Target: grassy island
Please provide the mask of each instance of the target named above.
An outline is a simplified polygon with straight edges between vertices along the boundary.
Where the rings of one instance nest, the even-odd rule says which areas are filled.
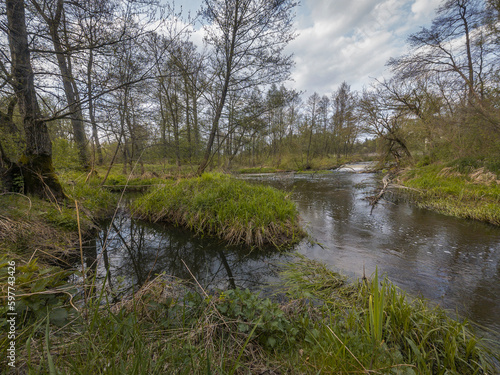
[[[136,200],[133,204],[134,215],[139,218],[156,222],[161,221],[174,223],[189,228],[199,234],[214,235],[227,241],[231,244],[244,244],[260,247],[267,244],[279,247],[296,242],[304,237],[305,233],[299,225],[298,213],[295,204],[290,200],[285,193],[270,187],[256,185],[221,174],[205,174],[200,177],[175,181],[169,181],[164,185],[158,187],[146,195]]]

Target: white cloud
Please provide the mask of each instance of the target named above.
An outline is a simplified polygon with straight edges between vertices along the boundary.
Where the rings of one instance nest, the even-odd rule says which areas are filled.
[[[288,46],[288,51],[295,54],[296,66],[292,76],[295,82],[290,85],[302,90],[306,90],[310,94],[315,91],[321,94],[334,91],[343,80],[358,90],[370,83],[370,78],[380,78],[386,71],[385,64],[390,57],[396,57],[404,53],[406,37],[412,32],[416,31],[422,22],[428,22],[433,14],[428,8],[434,9],[428,4],[433,0],[418,0],[414,2],[406,0],[362,0],[358,1],[330,0],[305,0],[298,14],[297,21],[299,37]],[[427,17],[424,21],[419,17]]]
[[[412,13],[413,11],[414,19],[418,21],[427,21],[435,15],[435,9],[438,5],[435,0],[415,0],[411,7]]]
[[[332,93],[344,80],[356,90],[371,83],[371,78],[379,78],[383,75],[388,75],[385,65],[390,57],[396,57],[405,53],[405,40],[409,34],[416,31],[422,26],[427,26],[434,16],[436,6],[440,4],[435,0],[303,0],[297,11],[296,25],[299,36],[287,48],[287,53],[293,53],[297,65],[292,73],[293,82],[287,85],[300,90],[306,90],[309,95],[315,91],[321,94]],[[202,0],[183,0],[183,7],[194,12],[201,6]],[[193,31],[192,39],[198,46],[202,46],[202,29],[196,27]]]

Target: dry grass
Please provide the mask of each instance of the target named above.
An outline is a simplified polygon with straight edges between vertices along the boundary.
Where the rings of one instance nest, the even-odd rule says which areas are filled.
[[[5,250],[24,256],[28,255],[29,258],[37,257],[43,262],[60,264],[65,263],[67,258],[78,254],[78,234],[73,232],[63,231],[43,221],[20,219],[12,219],[0,214],[0,246]]]

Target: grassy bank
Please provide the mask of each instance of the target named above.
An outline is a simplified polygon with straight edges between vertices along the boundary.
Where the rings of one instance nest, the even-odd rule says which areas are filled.
[[[500,177],[495,173],[488,171],[485,167],[477,168],[454,162],[447,165],[440,164],[413,168],[400,175],[397,182],[407,188],[405,191],[418,206],[434,210],[448,215],[478,220],[500,226]]]
[[[492,361],[495,355],[494,348],[487,349],[490,343],[474,335],[471,325],[450,319],[440,308],[430,308],[421,300],[411,300],[389,282],[375,277],[369,282],[352,283],[318,263],[302,259],[286,267],[278,299],[263,298],[247,290],[232,290],[210,294],[178,280],[160,276],[145,285],[133,297],[114,305],[108,303],[104,294],[96,295],[77,311],[67,306],[68,316],[60,314],[47,318],[25,320],[19,328],[23,330],[24,340],[18,340],[17,355],[17,373],[128,374],[326,374],[355,373],[408,374],[495,374]],[[5,348],[2,340],[2,354]]]
[[[200,235],[206,234],[216,236],[225,240],[231,244],[244,243],[248,245],[260,247],[267,244],[279,247],[296,242],[306,235],[299,225],[298,213],[294,203],[290,201],[285,193],[270,187],[258,186],[221,174],[205,174],[200,177],[175,181],[167,181],[165,185],[155,189],[148,194],[134,201],[132,209],[136,217],[156,222],[161,221],[171,222],[188,228]]]
[[[63,202],[49,201],[38,198],[17,193],[0,193],[0,248],[6,252],[31,257],[33,251],[37,251],[36,257],[50,256],[55,257],[62,256],[78,246],[78,232],[79,228],[84,237],[94,226],[94,221],[112,214],[117,205],[118,197],[105,189],[84,182],[83,178],[72,180],[73,175],[64,175],[61,179],[67,198]]]

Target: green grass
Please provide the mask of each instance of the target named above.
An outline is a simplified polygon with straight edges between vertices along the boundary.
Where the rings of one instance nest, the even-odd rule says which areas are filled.
[[[452,163],[448,166],[438,165],[430,165],[412,169],[400,176],[398,182],[408,188],[407,193],[415,202],[418,206],[434,210],[448,215],[479,220],[500,226],[500,186],[497,175],[485,169],[475,169],[471,167],[465,167],[461,164]]]
[[[275,173],[279,171],[279,169],[272,167],[250,167],[248,168],[243,168],[239,169],[236,171],[237,173],[246,174],[265,173]]]
[[[273,188],[252,184],[221,174],[205,174],[200,177],[180,180],[175,182],[171,181],[134,201],[132,208],[134,215],[140,218],[156,222],[161,221],[171,222],[188,228],[200,235],[204,234],[217,236],[232,244],[244,243],[248,245],[260,247],[266,244],[270,244],[278,248],[300,240],[305,234],[299,225],[298,213],[295,205],[285,193]]]
[[[134,295],[116,304],[111,304],[102,290],[77,311],[72,310],[66,317],[68,325],[54,325],[51,315],[19,325],[24,334],[17,350],[19,371],[27,374],[50,373],[94,374],[244,374],[263,373],[318,374],[374,373],[389,374],[495,374],[494,358],[498,358],[498,348],[475,334],[470,324],[451,319],[443,309],[430,307],[420,299],[412,300],[388,281],[375,278],[366,282],[351,282],[316,262],[301,258],[286,267],[278,289],[280,304],[273,298],[265,298],[247,290],[236,289],[208,294],[203,290],[193,289],[185,282],[160,275],[144,286]],[[376,315],[378,323],[371,319]]]
[[[491,343],[476,336],[471,324],[453,319],[440,307],[431,307],[421,299],[411,299],[385,278],[380,284],[376,273],[368,282],[348,283],[346,279],[328,269],[323,265],[304,258],[290,266],[285,276],[285,289],[294,301],[308,300],[308,306],[311,323],[304,341],[302,356],[308,357],[304,367],[306,373],[312,373],[311,369],[316,369],[321,373],[363,373],[420,374],[459,374],[490,373],[494,367],[492,357],[498,358],[498,346],[492,347],[493,355],[488,348]]]

